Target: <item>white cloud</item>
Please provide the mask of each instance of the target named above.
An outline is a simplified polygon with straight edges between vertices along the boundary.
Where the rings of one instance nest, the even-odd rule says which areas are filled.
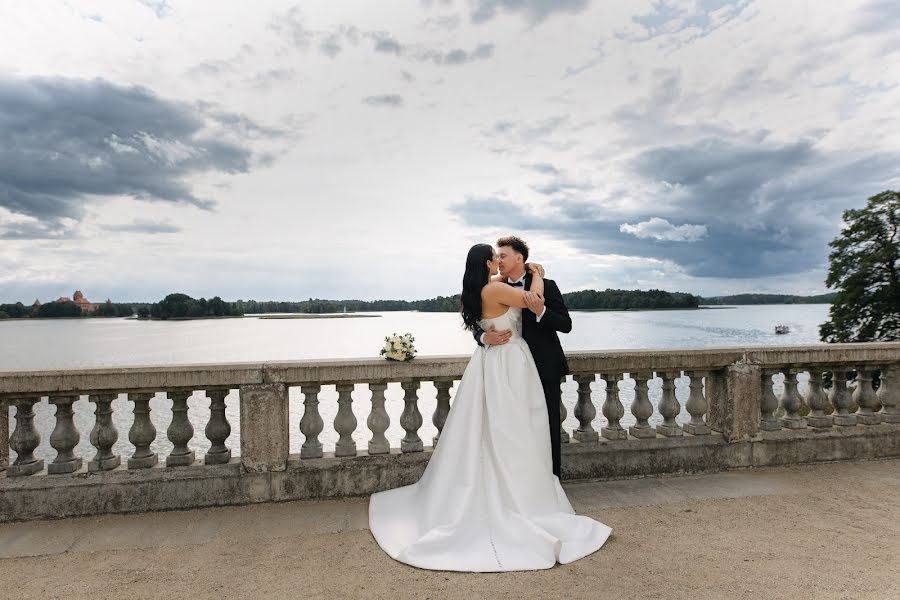
[[[624,223],[620,225],[620,231],[631,234],[639,238],[681,242],[695,242],[707,236],[707,227],[703,225],[685,224],[677,226],[662,218],[654,217],[648,220],[634,224]]]

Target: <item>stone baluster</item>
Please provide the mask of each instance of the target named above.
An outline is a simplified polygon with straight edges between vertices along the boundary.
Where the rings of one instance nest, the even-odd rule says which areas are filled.
[[[683,435],[683,428],[677,424],[676,417],[680,411],[680,405],[675,394],[675,379],[680,376],[680,372],[662,372],[657,374],[663,379],[661,398],[659,404],[659,411],[663,418],[663,423],[657,425],[657,432],[668,437],[674,437]]]
[[[0,398],[0,472],[4,471],[8,468],[9,458],[9,406],[7,400]]]
[[[61,474],[70,473],[80,470],[82,466],[82,458],[75,456],[74,451],[80,439],[80,435],[74,423],[73,403],[79,399],[78,395],[64,395],[62,396],[49,396],[49,403],[56,405],[56,423],[50,438],[50,445],[57,451],[57,455],[53,462],[47,465],[48,474]]]
[[[390,444],[385,435],[385,432],[388,428],[390,424],[390,418],[385,408],[385,392],[387,388],[387,382],[370,382],[369,387],[372,393],[371,398],[372,407],[369,415],[367,419],[367,425],[372,433],[372,437],[368,444],[368,453],[371,455],[382,454],[386,454],[390,452]]]
[[[833,423],[832,416],[824,413],[828,406],[828,399],[823,389],[822,380],[823,370],[820,368],[811,368],[808,369],[809,375],[808,390],[806,402],[810,409],[810,413],[807,417],[807,424],[812,427],[819,428],[824,428],[831,427]]]
[[[648,423],[648,419],[653,415],[653,406],[649,399],[649,380],[653,378],[652,372],[637,372],[629,374],[635,382],[634,395],[634,400],[631,405],[631,412],[634,416],[636,420],[635,425],[631,426],[628,431],[632,437],[639,438],[656,438],[656,429]]]
[[[225,443],[231,432],[231,426],[227,419],[225,399],[230,390],[226,389],[207,390],[207,395],[210,400],[210,418],[205,429],[205,434],[211,445],[204,458],[204,464],[224,464],[229,462],[232,454],[231,449],[226,447]]]
[[[578,385],[577,398],[576,406],[574,408],[574,415],[579,422],[578,428],[573,431],[572,437],[581,442],[591,442],[598,441],[599,435],[597,431],[592,427],[592,422],[596,415],[596,410],[591,400],[591,384],[595,379],[595,375],[575,375],[574,378]]]
[[[453,384],[453,380],[435,380],[434,384],[437,390],[437,402],[435,410],[432,417],[432,422],[437,429],[437,433],[433,439],[433,445],[436,446],[439,440],[440,434],[446,421],[450,408],[450,390]]]
[[[24,397],[15,399],[11,402],[16,406],[15,420],[16,424],[15,429],[9,439],[9,445],[17,454],[16,461],[7,469],[7,476],[11,477],[32,475],[43,470],[44,466],[44,461],[35,457],[33,453],[40,443],[41,438],[34,425],[34,418],[33,405],[40,401],[40,397]]]
[[[800,416],[798,412],[803,405],[803,399],[800,395],[797,388],[797,379],[798,369],[794,368],[788,368],[784,370],[784,388],[780,400],[780,404],[783,409],[785,414],[781,419],[782,427],[789,429],[798,429],[806,427],[806,421]]]
[[[689,395],[685,408],[691,417],[689,422],[683,425],[683,430],[688,433],[694,435],[708,435],[711,431],[704,419],[708,409],[708,403],[704,393],[704,387],[703,378],[708,378],[708,373],[697,371],[687,373],[690,379],[689,388]]]
[[[843,426],[853,426],[857,424],[857,419],[855,414],[851,414],[848,409],[852,406],[852,398],[848,390],[847,381],[847,372],[841,369],[832,371],[832,385],[829,397],[830,402],[834,408],[834,412],[832,418],[834,425]]]
[[[874,425],[880,423],[879,415],[873,411],[877,405],[878,399],[872,384],[872,370],[868,367],[857,367],[857,373],[856,380],[857,384],[852,396],[853,399],[859,408],[857,415],[857,423],[867,425]]]
[[[779,399],[775,396],[773,387],[774,383],[772,377],[782,371],[779,369],[763,369],[761,379],[760,418],[759,429],[765,431],[776,431],[782,429],[781,420],[774,415],[779,406]]]
[[[304,413],[299,425],[301,433],[305,436],[305,440],[301,447],[301,458],[319,458],[323,456],[323,447],[318,438],[324,428],[324,422],[319,413],[319,402],[318,395],[322,389],[320,384],[302,384],[301,391],[304,395]]]
[[[121,457],[114,453],[112,449],[118,439],[118,433],[112,418],[113,411],[111,405],[117,394],[94,394],[89,396],[89,401],[96,404],[95,411],[95,424],[90,434],[90,442],[97,450],[95,457],[88,462],[88,472],[105,471],[117,468],[121,463]]]
[[[192,395],[192,391],[179,390],[179,391],[168,392],[168,396],[173,402],[172,409],[173,417],[167,432],[168,439],[174,446],[172,451],[166,459],[166,466],[170,467],[177,466],[188,466],[193,464],[195,459],[195,452],[187,447],[193,437],[194,429],[188,417],[187,399]]]
[[[620,440],[627,439],[628,435],[627,431],[621,426],[620,420],[624,415],[624,408],[619,397],[619,392],[618,383],[623,377],[621,373],[615,372],[603,374],[600,377],[606,381],[606,397],[602,407],[602,412],[608,421],[607,425],[601,428],[601,434],[604,438],[612,440]]]
[[[570,437],[568,433],[564,430],[563,424],[567,417],[567,410],[564,402],[560,396],[560,443],[570,443]],[[565,377],[561,380],[565,382]]]
[[[417,404],[418,399],[417,392],[420,386],[420,381],[409,381],[407,382],[402,382],[401,386],[404,390],[404,409],[401,414],[400,423],[402,428],[406,431],[406,435],[401,439],[401,451],[405,453],[408,452],[419,452],[423,451],[423,443],[418,433],[423,423],[423,419]]]
[[[158,464],[158,455],[151,450],[151,444],[155,441],[157,432],[150,417],[151,410],[149,403],[154,394],[143,392],[128,394],[128,399],[134,403],[134,420],[128,435],[129,440],[135,447],[135,452],[127,461],[128,469],[152,468]]]
[[[357,426],[357,420],[352,410],[352,392],[354,388],[354,384],[345,384],[336,384],[338,395],[338,410],[335,416],[334,423],[335,431],[339,434],[339,438],[335,446],[335,457],[355,456],[357,451],[356,443],[352,436]]]
[[[900,387],[898,389],[897,364],[884,365],[880,370],[881,371],[880,386],[877,393],[877,397],[883,407],[878,414],[882,423],[900,423],[900,393]]]

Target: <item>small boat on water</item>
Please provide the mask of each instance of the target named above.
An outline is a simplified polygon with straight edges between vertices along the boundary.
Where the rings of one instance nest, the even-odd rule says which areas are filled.
[[[778,334],[786,334],[790,331],[788,326],[783,324],[777,324],[775,327],[775,333]]]

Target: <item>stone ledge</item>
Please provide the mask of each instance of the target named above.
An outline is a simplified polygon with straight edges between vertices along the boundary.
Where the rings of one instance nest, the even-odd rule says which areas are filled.
[[[427,447],[424,452],[403,454],[393,448],[390,454],[335,458],[331,453],[320,459],[301,459],[295,454],[289,457],[285,471],[253,473],[243,470],[239,456],[222,465],[195,464],[187,467],[166,468],[161,465],[150,469],[130,471],[122,467],[103,473],[82,471],[73,475],[44,475],[16,478],[0,477],[0,522],[58,518],[114,513],[131,513],[295,500],[365,495],[418,481],[433,451]],[[880,459],[900,456],[900,424],[882,424],[877,426],[768,432],[745,441],[727,444],[721,434],[640,440],[602,441],[586,443],[571,442],[563,446],[563,477],[564,481],[637,477],[669,473],[711,472],[736,468],[844,460]]]
[[[399,363],[376,359],[350,359],[173,365],[31,371],[0,371],[0,396],[40,396],[55,394],[113,391],[118,393],[183,389],[198,390],[232,388],[250,384],[283,383],[293,386],[309,383],[327,384],[446,379],[459,379],[470,359],[469,355],[421,356],[408,363]],[[612,371],[631,372],[670,370],[717,370],[740,361],[763,366],[799,365],[872,364],[896,363],[900,358],[900,342],[872,342],[863,343],[776,347],[729,347],[694,349],[614,350],[566,353],[572,372],[595,373]]]

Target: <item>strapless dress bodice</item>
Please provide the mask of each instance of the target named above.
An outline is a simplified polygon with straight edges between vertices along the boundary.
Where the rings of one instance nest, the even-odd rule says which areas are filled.
[[[510,329],[513,333],[513,337],[521,337],[522,333],[522,309],[517,307],[509,307],[506,313],[499,316],[488,319],[482,319],[478,322],[482,329],[486,331],[493,325],[495,329],[500,330]]]

